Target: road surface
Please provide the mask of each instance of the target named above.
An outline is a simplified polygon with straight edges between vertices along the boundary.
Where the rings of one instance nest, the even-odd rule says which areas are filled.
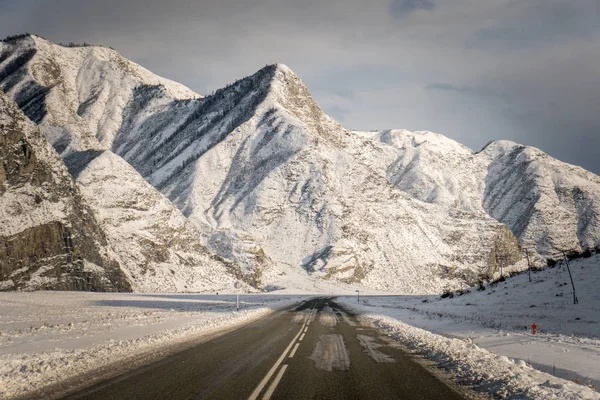
[[[276,312],[269,317],[117,378],[100,383],[65,397],[65,399],[105,400],[116,399],[342,399],[465,399],[462,395],[445,384],[399,349],[387,346],[375,329],[361,325],[356,318],[328,297],[304,302],[295,309]]]

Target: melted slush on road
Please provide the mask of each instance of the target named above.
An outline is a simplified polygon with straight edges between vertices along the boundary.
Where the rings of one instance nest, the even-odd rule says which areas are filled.
[[[65,399],[260,399],[463,399],[466,398],[443,382],[401,350],[386,344],[377,331],[368,326],[364,326],[350,313],[345,311],[328,297],[304,302],[294,310],[278,311],[268,317],[130,373],[95,385],[65,397]]]

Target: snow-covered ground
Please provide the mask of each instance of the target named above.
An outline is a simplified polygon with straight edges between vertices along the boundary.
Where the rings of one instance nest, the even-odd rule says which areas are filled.
[[[229,329],[266,315],[273,310],[285,307],[300,301],[303,297],[284,295],[240,295],[241,310],[236,312],[236,295],[141,294],[70,292],[44,292],[18,293],[0,293],[0,399],[25,395],[29,392],[88,371],[143,354],[151,355],[168,346],[208,336],[222,330]]]
[[[440,296],[379,296],[372,292],[357,306],[355,297],[348,296],[354,288],[349,285],[342,289],[314,284],[300,288],[292,274],[282,275],[281,287],[287,287],[277,295],[241,295],[241,312],[235,312],[235,295],[141,294],[63,292],[0,293],[0,398],[21,395],[79,374],[146,354],[150,356],[160,354],[166,347],[209,336],[221,330],[231,328],[268,314],[272,310],[299,302],[304,297],[288,293],[293,286],[298,293],[320,292],[329,295],[347,295],[338,298],[412,350],[434,360],[454,373],[460,381],[483,391],[514,398],[600,399],[600,394],[587,387],[600,387],[600,254],[590,258],[571,261],[571,268],[580,304],[574,305],[568,273],[563,265],[532,273],[531,284],[526,273],[479,291],[475,288],[468,294],[440,300]],[[530,333],[531,323],[536,323],[539,331],[535,336]]]
[[[600,388],[600,284],[600,254],[590,258],[571,261],[570,265],[580,304],[574,305],[568,272],[563,265],[532,273],[531,284],[526,273],[479,291],[475,288],[470,292],[459,297],[442,299],[438,296],[395,296],[362,298],[360,307],[356,305],[356,297],[339,298],[408,346],[452,369],[461,379],[486,391],[496,391],[500,394],[530,396],[537,398],[600,398],[599,393],[585,390],[585,386]],[[534,322],[537,326],[537,335],[531,335],[531,326]]]

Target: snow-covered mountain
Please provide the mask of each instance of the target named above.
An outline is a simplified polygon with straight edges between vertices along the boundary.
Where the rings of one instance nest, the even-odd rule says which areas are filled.
[[[124,59],[112,50],[98,47],[62,48],[36,36],[22,38],[13,43],[1,43],[0,84],[32,121],[37,122],[54,148],[60,152],[85,201],[91,208],[105,235],[114,258],[118,260],[134,291],[215,291],[231,287],[235,281],[236,267],[217,258],[207,250],[199,232],[166,197],[151,186],[124,160],[110,151],[123,106],[128,103],[127,94],[143,82],[159,85],[170,100],[184,96],[195,98],[199,96],[175,83],[156,77],[147,71]]]
[[[66,167],[35,124],[25,117],[19,108],[0,91],[0,290],[29,289],[95,290],[116,291],[132,290],[130,284],[121,270],[119,264],[109,251],[107,240],[92,213],[68,173]]]
[[[489,214],[507,225],[523,243],[544,255],[555,253],[557,249],[575,252],[600,246],[600,177],[582,168],[559,161],[549,156],[538,149],[507,141],[492,142],[477,155],[487,164],[486,188],[483,206]]]
[[[254,249],[267,254],[276,264],[302,268],[312,274],[348,283],[359,283],[373,288],[410,292],[442,290],[446,284],[457,285],[463,280],[474,281],[483,272],[495,269],[495,259],[490,256],[490,247],[503,247],[512,254],[513,262],[519,260],[516,241],[505,227],[487,215],[451,215],[443,208],[415,200],[395,187],[373,166],[356,156],[365,144],[364,139],[346,130],[322,112],[300,79],[284,65],[272,65],[217,92],[212,96],[198,100],[180,101],[159,105],[149,114],[149,104],[161,94],[153,87],[140,88],[145,102],[134,100],[126,108],[125,123],[115,138],[115,151],[142,173],[148,181],[163,192],[198,226],[211,226],[215,233],[207,239],[211,249],[225,257],[229,257],[232,236],[246,231],[257,244]]]
[[[295,271],[335,281],[409,293],[435,292],[495,274],[498,256],[506,256],[508,264],[524,265],[518,239],[544,258],[560,249],[576,251],[600,245],[599,213],[600,184],[598,176],[548,157],[539,150],[497,141],[477,153],[443,136],[427,132],[392,131],[372,132],[349,132],[320,110],[301,79],[283,64],[269,66],[206,97],[157,76],[108,49],[99,47],[64,48],[34,36],[0,44],[0,85],[41,128],[64,159],[102,225],[107,226],[107,238],[136,281],[146,266],[135,251],[151,251],[151,262],[159,266],[154,245],[146,246],[144,240],[170,251],[174,244],[166,240],[176,225],[184,237],[201,242],[228,264],[219,264],[257,286],[275,281],[278,274]],[[156,283],[151,281],[142,290],[152,290]]]
[[[385,157],[377,157],[391,182],[420,200],[479,215],[485,213],[507,225],[526,247],[545,257],[553,258],[560,249],[576,253],[600,246],[600,177],[581,168],[556,160],[538,149],[507,141],[493,141],[477,153],[446,137],[429,132],[410,132],[403,129],[377,132],[357,132],[357,134],[386,144]]]

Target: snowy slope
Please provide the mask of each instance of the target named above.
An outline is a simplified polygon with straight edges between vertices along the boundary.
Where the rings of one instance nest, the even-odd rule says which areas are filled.
[[[0,91],[0,176],[0,290],[29,289],[130,290],[129,283],[119,268],[118,262],[106,251],[107,241],[97,222],[70,177],[61,159],[51,147],[37,126],[25,117],[18,107]]]
[[[485,188],[485,180],[486,168],[470,149],[442,135],[425,131],[388,130],[368,132],[353,132],[359,136],[383,144],[378,156],[369,153],[365,156],[379,163],[379,168],[383,169],[389,181],[407,193],[420,200],[445,206],[459,211],[481,215],[486,214],[482,206],[482,199]]]
[[[200,234],[182,214],[161,194],[153,189],[133,168],[122,159],[109,151],[90,154],[85,169],[76,174],[77,182],[84,196],[96,213],[97,220],[105,231],[110,245],[131,281],[133,290],[139,292],[206,292],[221,291],[232,288],[235,280],[228,272],[234,272],[233,267],[218,261],[208,251],[200,240]]]
[[[160,78],[123,58],[112,50],[100,47],[84,47],[64,48],[32,35],[3,46],[0,67],[0,81],[2,86],[32,120],[37,121],[48,139],[61,154],[72,176],[77,182],[83,197],[91,207],[108,241],[113,257],[119,260],[135,291],[217,291],[232,286],[235,279],[229,272],[236,273],[235,267],[210,255],[200,238],[201,234],[168,200],[142,178],[131,166],[110,150],[116,131],[121,125],[122,110],[139,85],[154,85],[169,101],[182,98],[199,98],[196,94],[178,84]]]
[[[63,47],[36,36],[29,36],[3,44],[0,68],[0,80],[3,90],[16,101],[28,117],[42,126],[52,144],[61,155],[74,151],[82,151],[94,149],[110,149],[116,132],[122,124],[122,110],[131,99],[136,88],[142,85],[153,85],[160,88],[167,102],[175,99],[196,98],[200,96],[179,84],[156,76],[140,66],[124,58],[111,49],[97,46],[81,47]]]

